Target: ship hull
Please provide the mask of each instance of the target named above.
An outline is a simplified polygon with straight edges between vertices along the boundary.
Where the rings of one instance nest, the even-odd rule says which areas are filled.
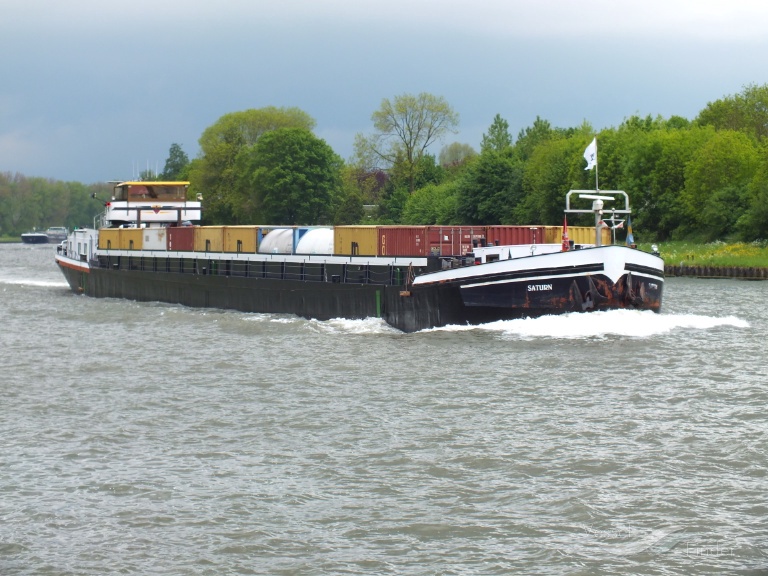
[[[154,261],[152,270],[129,270],[69,259],[58,254],[56,259],[72,290],[89,296],[123,298],[140,301],[157,301],[191,306],[239,310],[245,312],[290,314],[317,319],[378,317],[398,329],[407,332],[454,324],[471,324],[560,313],[629,308],[660,311],[663,290],[663,263],[653,256],[623,247],[614,246],[568,253],[551,254],[424,274],[406,285],[304,280],[284,278],[245,277],[204,271],[181,273],[164,271],[167,267]]]
[[[44,244],[49,243],[49,239],[47,235],[43,233],[25,233],[21,235],[21,239],[22,243],[29,244]]]

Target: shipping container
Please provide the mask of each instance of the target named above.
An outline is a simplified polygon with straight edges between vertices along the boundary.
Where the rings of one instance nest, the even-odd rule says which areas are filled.
[[[167,227],[152,227],[143,229],[143,250],[160,250],[165,251],[167,248]]]
[[[263,235],[258,247],[258,253],[275,254],[292,254],[294,249],[294,240],[295,230],[292,228],[276,228],[272,229],[263,229],[262,232]]]
[[[546,239],[546,227],[542,226],[510,225],[495,225],[487,227],[487,242],[489,246],[500,245],[498,246],[511,245],[536,244],[549,243]]]
[[[378,226],[336,226],[334,229],[334,254],[343,255],[376,256],[378,253]]]
[[[243,253],[256,253],[258,245],[258,232],[259,230],[257,226],[226,226],[224,232],[224,252]]]
[[[568,226],[568,234],[569,240],[574,242],[574,244],[595,244],[595,228],[592,226]],[[545,231],[546,243],[562,243],[563,226],[548,226]],[[601,232],[601,241],[602,245],[608,245],[612,243],[611,232],[610,228],[603,228]]]
[[[601,241],[602,245],[609,245],[613,244],[613,231],[609,228],[602,228]],[[593,234],[594,237],[594,231]]]
[[[201,226],[195,228],[194,245],[195,252],[223,252],[224,242],[224,226]]]
[[[411,256],[424,257],[429,255],[429,230],[427,226],[378,226],[378,256]]]
[[[183,226],[181,227],[171,227],[167,228],[167,249],[170,251],[175,251],[190,252],[194,250],[195,231],[197,227],[195,226]]]
[[[429,227],[429,250],[431,255],[436,256],[463,256],[472,251],[473,247],[483,245],[486,241],[486,226],[446,226],[434,225]]]
[[[119,249],[119,233],[120,229],[116,228],[105,228],[99,230],[98,241],[98,247],[100,250]]]
[[[119,228],[119,248],[125,250],[141,250],[143,247],[143,235],[144,229],[138,228]]]
[[[320,227],[316,228],[312,228],[306,231],[296,245],[295,254],[318,254],[329,255],[333,253],[334,241],[334,232],[332,228],[327,228]]]

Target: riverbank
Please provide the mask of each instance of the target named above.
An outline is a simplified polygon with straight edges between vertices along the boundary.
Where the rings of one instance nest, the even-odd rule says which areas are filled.
[[[750,280],[768,280],[768,268],[748,267],[725,267],[703,266],[692,266],[684,265],[680,266],[670,265],[665,265],[665,275],[673,277],[692,277],[710,279],[723,279],[730,278]]]
[[[726,243],[721,241],[705,244],[677,241],[657,244],[661,256],[665,262],[665,274],[669,276],[683,276],[705,278],[736,278],[762,280],[768,279],[768,242],[736,243]],[[644,250],[651,250],[651,243],[638,246]]]

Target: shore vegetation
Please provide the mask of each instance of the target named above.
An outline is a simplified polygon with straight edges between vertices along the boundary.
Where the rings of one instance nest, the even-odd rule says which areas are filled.
[[[768,241],[758,240],[750,242],[730,242],[716,241],[708,243],[699,243],[684,241],[677,241],[661,242],[656,244],[661,256],[667,265],[727,267],[747,267],[768,268]],[[638,248],[650,252],[654,243],[639,243]]]

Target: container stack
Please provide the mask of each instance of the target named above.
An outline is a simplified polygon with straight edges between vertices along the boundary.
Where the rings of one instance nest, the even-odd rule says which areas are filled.
[[[330,254],[343,256],[398,257],[466,257],[477,247],[537,244],[559,244],[562,240],[562,226],[532,226],[510,225],[475,226],[438,226],[360,225],[331,227],[277,226],[254,225],[250,226],[183,226],[140,228],[110,228],[99,230],[99,249],[142,250],[163,250],[185,252],[292,254]],[[576,244],[595,244],[595,232],[593,227],[568,226],[568,236]],[[612,241],[610,229],[606,228],[602,230],[602,245],[609,245]]]

